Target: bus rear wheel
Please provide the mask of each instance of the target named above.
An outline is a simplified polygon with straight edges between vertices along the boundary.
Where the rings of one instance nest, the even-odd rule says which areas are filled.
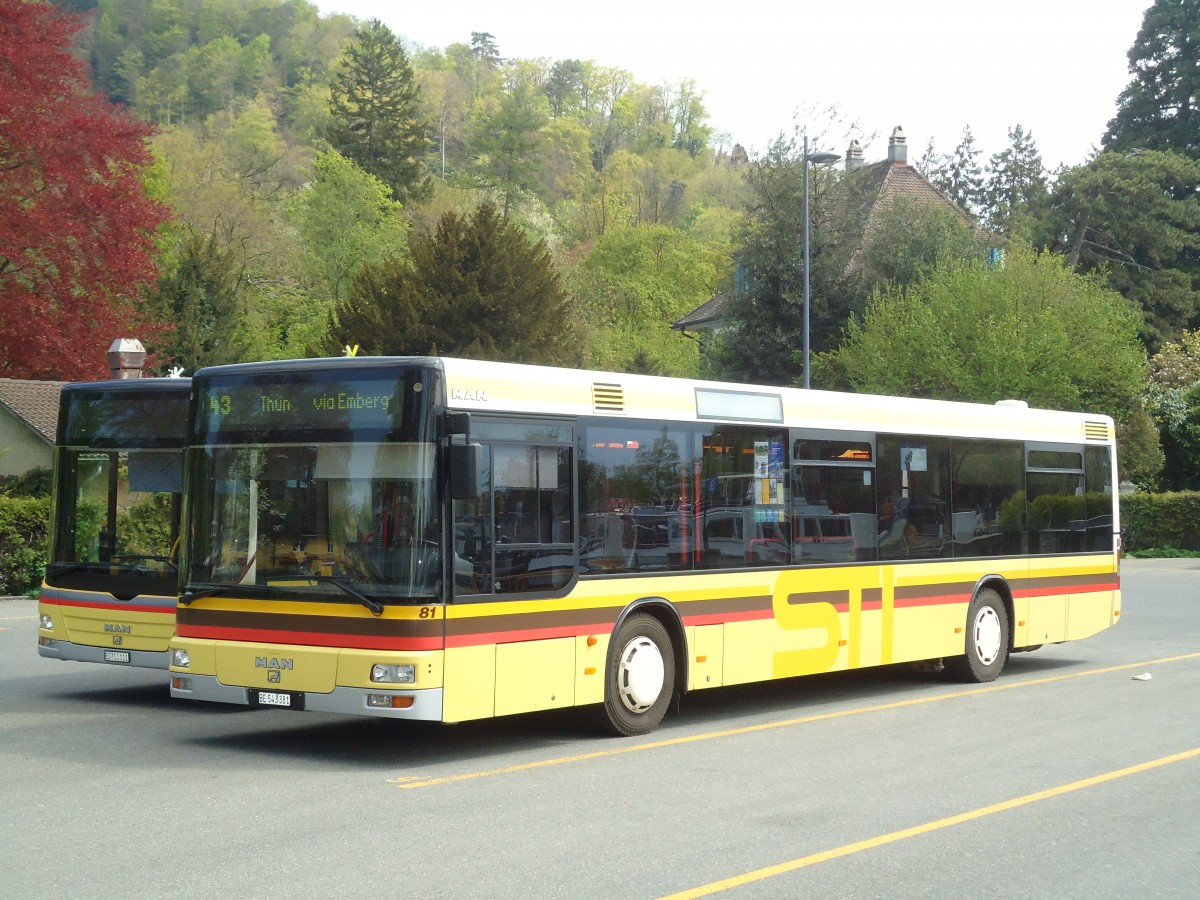
[[[964,656],[946,659],[946,671],[954,679],[969,683],[983,683],[995,680],[1004,667],[1009,653],[1010,627],[1006,606],[996,590],[984,587],[973,599],[968,610]]]
[[[646,614],[634,613],[622,624],[611,640],[607,662],[602,724],[605,730],[620,736],[636,736],[655,730],[665,714],[674,691],[675,675],[674,647],[665,628],[657,618]]]

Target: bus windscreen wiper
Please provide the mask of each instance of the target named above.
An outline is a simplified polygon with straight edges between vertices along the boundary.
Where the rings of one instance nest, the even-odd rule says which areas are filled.
[[[246,585],[240,583],[218,584],[198,590],[187,590],[178,596],[179,604],[188,605],[197,599],[227,593],[236,593],[251,590],[256,592],[267,591],[278,591],[277,588],[259,585]]]
[[[356,599],[376,616],[381,615],[384,610],[384,606],[376,600],[354,589],[339,578],[334,576],[315,575],[306,577],[311,578],[319,583],[326,583],[334,585],[348,595]]]

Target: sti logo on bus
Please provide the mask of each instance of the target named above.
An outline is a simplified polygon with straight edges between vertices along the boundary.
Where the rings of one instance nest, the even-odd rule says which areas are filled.
[[[488,398],[485,390],[481,389],[467,388],[453,388],[450,393],[452,400],[465,401],[488,402]]]
[[[263,657],[255,656],[255,668],[282,670],[293,670],[294,667],[293,660],[289,658]]]

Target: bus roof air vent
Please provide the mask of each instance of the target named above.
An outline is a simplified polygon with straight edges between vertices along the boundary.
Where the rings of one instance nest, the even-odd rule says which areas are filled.
[[[995,405],[998,407],[1004,407],[1022,409],[1028,409],[1028,402],[1023,400],[1011,399],[1006,399],[1002,400],[996,401]]]
[[[623,388],[619,385],[613,384],[593,383],[593,405],[595,413],[624,414],[624,401]]]
[[[1100,441],[1107,441],[1110,437],[1110,430],[1107,422],[1099,421],[1088,421],[1084,420],[1083,427],[1085,440]]]

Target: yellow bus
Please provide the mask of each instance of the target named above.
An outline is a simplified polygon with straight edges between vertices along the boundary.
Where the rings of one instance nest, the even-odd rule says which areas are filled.
[[[654,730],[674,698],[686,691],[902,662],[935,664],[970,682],[995,679],[1011,652],[1088,636],[1114,624],[1120,613],[1114,429],[1106,416],[1036,410],[1016,401],[977,405],[437,358],[378,358],[259,363],[205,369],[194,375],[184,579],[170,668],[173,698],[450,722],[592,704],[606,730],[629,736]]]
[[[61,394],[55,453],[51,549],[39,602],[38,650],[41,657],[163,669],[168,665],[168,643],[173,633],[178,585],[177,551],[181,518],[183,455],[187,434],[190,378],[149,378],[65,385]]]

